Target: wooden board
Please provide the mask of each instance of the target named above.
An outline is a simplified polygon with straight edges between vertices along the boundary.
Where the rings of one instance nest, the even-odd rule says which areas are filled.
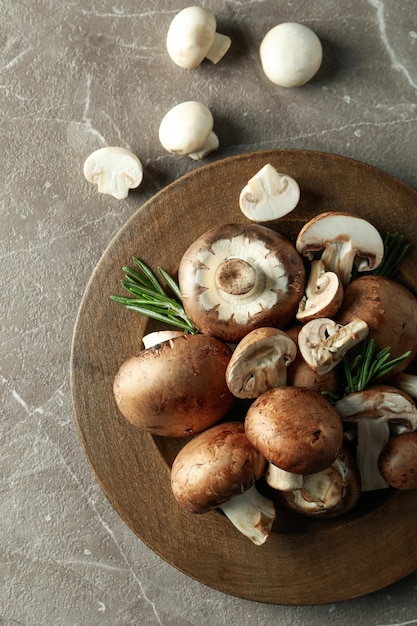
[[[255,546],[238,532],[222,514],[216,511],[203,515],[193,515],[180,510],[170,493],[169,466],[181,442],[153,437],[132,427],[117,411],[112,394],[113,378],[122,361],[141,349],[141,336],[156,327],[144,318],[111,301],[110,294],[121,293],[122,266],[131,264],[132,256],[140,257],[154,269],[159,265],[174,275],[184,250],[202,233],[218,223],[247,221],[239,211],[238,200],[242,187],[268,161],[281,172],[293,176],[301,187],[301,199],[297,208],[274,227],[292,240],[306,220],[323,211],[340,210],[357,214],[373,222],[382,233],[397,230],[413,241],[417,240],[415,213],[417,209],[417,193],[386,173],[347,158],[313,151],[285,150],[250,153],[218,161],[199,168],[162,190],[136,212],[113,239],[95,269],[82,301],[73,337],[71,364],[71,377],[75,418],[81,442],[99,484],[117,512],[140,539],[170,564],[206,585],[243,598],[269,603],[296,605],[318,604],[353,598],[384,587],[417,569],[417,536],[415,529],[417,494],[386,491],[367,497],[356,511],[346,517],[331,521],[279,515],[271,537],[264,546]],[[417,255],[414,249],[402,267],[400,280],[415,292]]]

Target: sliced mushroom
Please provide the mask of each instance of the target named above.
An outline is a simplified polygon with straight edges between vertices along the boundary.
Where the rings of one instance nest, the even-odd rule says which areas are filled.
[[[115,401],[120,412],[127,420],[139,428],[156,435],[179,437],[189,436],[210,427],[227,414],[235,399],[226,385],[225,373],[231,354],[231,349],[216,338],[203,335],[183,335],[144,350],[126,360],[120,367],[115,377],[113,386]]]
[[[180,451],[174,460],[171,471],[171,485],[174,496],[181,507],[192,513],[205,513],[215,508],[220,508],[234,525],[257,546],[263,544],[269,537],[276,514],[273,503],[257,490],[255,483],[264,473],[266,461],[260,452],[253,447],[246,437],[243,424],[239,422],[226,422],[213,427],[191,439]]]
[[[299,252],[310,260],[314,260],[314,254],[321,253],[321,258],[327,271],[337,272],[344,288],[349,283],[354,262],[357,266],[358,271],[365,271],[377,268],[383,259],[384,247],[383,241],[377,229],[370,223],[364,219],[342,212],[327,212],[317,216],[304,225],[297,238],[296,247]]]
[[[265,74],[273,83],[286,88],[298,87],[309,81],[317,72],[321,65],[323,53],[321,43],[317,35],[309,28],[303,24],[289,22],[280,24],[271,29],[265,36],[260,47],[260,55],[263,70]]]
[[[305,269],[302,259],[290,242],[272,229],[256,224],[228,224],[215,227],[198,238],[186,251],[180,262],[178,278],[184,308],[188,316],[201,332],[217,336],[226,341],[237,342],[253,329],[265,326],[284,327],[294,316],[305,286]]]
[[[391,487],[402,490],[417,489],[417,432],[414,431],[401,434],[391,437],[378,459],[378,466],[381,475]]]
[[[226,370],[226,382],[232,394],[239,398],[255,398],[265,391],[280,386],[287,385],[287,367],[294,360],[297,350],[296,345],[285,332],[274,328],[268,327],[256,329],[245,336],[236,347]]]
[[[357,431],[357,448],[356,457],[359,470],[361,475],[362,491],[368,491],[386,488],[388,484],[381,474],[378,467],[379,458],[390,437],[391,429],[394,425],[409,432],[417,429],[417,408],[411,398],[403,392],[393,387],[386,385],[376,385],[362,391],[351,393],[340,400],[334,405],[344,424],[355,424]]]
[[[195,160],[199,160],[218,147],[219,143],[217,136],[213,131],[213,117],[209,107],[198,101],[187,101],[177,105],[168,111],[162,120],[159,129],[159,138],[162,145],[168,152],[182,156],[186,155]]]
[[[169,56],[175,64],[183,68],[190,69],[196,68],[206,58],[215,64],[219,62],[230,48],[231,38],[216,32],[216,19],[213,13],[207,9],[199,6],[190,6],[180,11],[173,19],[168,30],[166,43]]]
[[[158,346],[165,341],[168,341],[177,337],[185,336],[183,331],[175,330],[169,330],[155,331],[147,334],[143,336],[142,341],[143,345],[145,349]]]
[[[307,322],[301,329],[298,336],[298,343],[299,349],[304,359],[314,371],[321,375],[325,374],[338,365],[342,360],[346,352],[366,338],[369,332],[367,324],[362,320],[356,319],[344,326],[338,324],[333,320],[329,318],[318,318]]]
[[[121,147],[104,147],[93,152],[85,161],[83,170],[85,178],[90,182],[97,185],[99,193],[107,194],[119,199],[126,198],[130,189],[137,188],[140,184],[143,178],[143,167],[138,157],[129,151]]]
[[[316,318],[331,317],[339,310],[343,300],[343,288],[340,280],[337,274],[326,270],[322,260],[316,260],[311,262],[311,268],[304,295],[300,302],[296,317],[299,321],[306,322]]]
[[[289,213],[297,206],[300,196],[300,191],[298,183],[289,175],[281,174],[270,164],[267,164],[253,176],[242,190],[239,199],[240,208],[243,214],[249,219],[256,222],[266,222],[278,219]]]

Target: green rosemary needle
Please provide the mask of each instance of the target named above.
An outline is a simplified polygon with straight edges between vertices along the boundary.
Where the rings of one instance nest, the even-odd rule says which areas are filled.
[[[142,261],[133,256],[133,260],[137,266],[138,270],[127,267],[122,267],[125,277],[121,282],[124,289],[130,293],[129,297],[113,295],[111,299],[126,306],[126,308],[161,322],[178,328],[189,334],[198,334],[198,330],[193,324],[185,312],[182,303],[180,291],[177,282],[162,268],[158,266],[158,273],[172,293],[172,297],[167,293],[151,269]]]

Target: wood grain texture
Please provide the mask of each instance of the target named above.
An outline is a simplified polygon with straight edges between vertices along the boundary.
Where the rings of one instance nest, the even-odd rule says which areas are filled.
[[[129,424],[117,411],[112,394],[113,377],[124,360],[141,349],[141,337],[156,326],[110,300],[110,294],[121,293],[122,266],[131,264],[132,256],[140,257],[154,269],[159,265],[174,275],[184,250],[205,231],[219,223],[246,222],[238,207],[239,193],[249,178],[268,162],[280,171],[294,177],[301,187],[301,199],[297,208],[273,227],[292,240],[306,220],[323,211],[334,210],[352,212],[372,221],[382,233],[397,230],[414,242],[417,238],[415,219],[417,193],[393,177],[364,164],[339,156],[311,151],[275,150],[240,155],[201,167],[162,190],[136,212],[108,246],[89,281],[79,312],[73,339],[71,363],[71,378],[75,418],[82,446],[101,487],[115,509],[142,541],[173,566],[205,584],[229,594],[266,603],[312,605],[353,598],[381,588],[405,576],[417,568],[417,536],[414,531],[417,508],[417,494],[386,492],[368,497],[351,515],[333,521],[301,519],[279,512],[274,531],[265,545],[258,547],[239,534],[221,513],[213,512],[203,515],[188,514],[179,509],[170,491],[169,466],[182,441],[152,437]],[[402,267],[400,280],[413,291],[417,291],[416,263],[417,255],[414,249]]]

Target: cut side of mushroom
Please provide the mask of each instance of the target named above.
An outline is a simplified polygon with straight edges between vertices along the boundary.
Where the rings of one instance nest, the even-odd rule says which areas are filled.
[[[364,320],[356,319],[344,326],[338,324],[333,320],[329,318],[318,318],[307,322],[301,329],[298,336],[298,343],[299,349],[303,357],[310,367],[320,375],[326,374],[341,362],[346,352],[362,341],[369,334],[369,328]]]
[[[237,342],[254,329],[267,326],[282,328],[293,319],[305,286],[305,269],[302,259],[290,242],[275,231],[259,224],[226,224],[212,229],[197,239],[187,250],[180,261],[178,278],[184,309],[191,320],[201,332],[217,336],[228,342]]]
[[[213,131],[213,116],[209,108],[199,101],[187,101],[178,104],[168,111],[161,121],[159,129],[159,138],[162,145],[168,152],[182,156],[186,155],[195,160],[203,158],[210,152],[218,147],[219,143],[217,136]]]
[[[332,317],[339,309],[342,303],[344,291],[340,280],[337,274],[326,270],[323,260],[313,260],[311,264],[310,272],[306,287],[305,294],[300,302],[296,317],[299,321],[306,322],[316,318]]]
[[[391,429],[396,426],[400,426],[402,430],[413,431],[417,429],[417,408],[411,397],[396,388],[386,385],[376,385],[362,391],[351,393],[340,400],[335,404],[335,408],[341,418],[343,423],[349,425],[353,423],[357,430],[357,447],[356,458],[361,477],[362,491],[368,491],[382,489],[388,487],[388,483],[381,475],[378,465],[380,455],[390,439]]]
[[[99,193],[107,194],[119,199],[123,199],[127,197],[130,189],[137,188],[143,180],[143,167],[138,157],[129,151],[121,147],[104,147],[93,152],[85,161],[83,170],[85,178],[90,182],[97,185]]]
[[[240,208],[243,214],[249,219],[256,222],[266,222],[275,220],[284,216],[293,210],[298,204],[300,197],[300,191],[298,183],[291,177],[287,175],[278,173],[276,169],[270,164],[267,164],[253,176],[242,190],[239,199]]]
[[[147,334],[143,336],[142,341],[143,345],[145,349],[158,346],[162,343],[178,337],[184,336],[186,334],[182,331],[172,330],[164,330],[160,331],[155,331]]]
[[[239,398],[255,398],[265,391],[277,387],[287,385],[287,368],[296,356],[297,346],[284,331],[269,327],[254,330],[243,338],[236,347],[226,370],[226,382],[232,394]]]
[[[173,62],[180,67],[187,69],[197,68],[205,58],[216,64],[220,61],[229,49],[231,44],[231,38],[216,32],[216,19],[213,13],[207,9],[199,6],[190,6],[180,11],[173,19],[168,30],[166,44],[168,53]]]
[[[354,262],[359,272],[378,268],[382,260],[384,252],[384,243],[377,229],[367,220],[343,212],[327,212],[317,216],[304,225],[297,238],[296,247],[299,252],[310,260],[314,260],[316,254],[321,254],[321,259],[327,271],[335,272],[339,277],[344,288],[349,283]]]

